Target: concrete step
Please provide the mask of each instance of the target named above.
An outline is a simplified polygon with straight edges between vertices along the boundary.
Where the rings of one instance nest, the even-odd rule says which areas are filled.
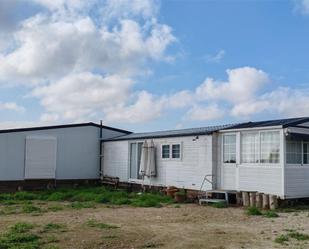
[[[212,199],[206,198],[203,198],[199,199],[199,204],[202,205],[204,203],[217,203],[222,202],[226,203],[226,200],[224,199]]]

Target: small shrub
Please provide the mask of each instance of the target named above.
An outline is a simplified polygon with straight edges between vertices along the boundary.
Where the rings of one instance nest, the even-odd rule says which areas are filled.
[[[263,215],[268,218],[276,218],[280,216],[275,212],[273,211],[266,211]]]
[[[119,228],[118,226],[114,225],[107,224],[105,223],[101,223],[96,221],[92,219],[88,220],[85,224],[89,227],[94,227],[102,229],[114,229]]]
[[[262,213],[258,208],[254,207],[249,207],[247,210],[247,215],[251,215],[256,216],[262,215]]]
[[[72,203],[71,203],[70,207],[74,209],[78,209],[89,208],[95,208],[95,204],[92,202],[74,202]]]
[[[281,235],[277,237],[276,237],[274,241],[277,243],[282,244],[286,244],[287,241],[289,241],[289,237],[286,235]]]

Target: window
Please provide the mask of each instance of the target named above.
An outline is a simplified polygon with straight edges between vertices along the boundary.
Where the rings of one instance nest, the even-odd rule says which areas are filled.
[[[280,153],[280,135],[279,131],[260,131],[262,132],[246,133],[241,133],[241,159],[242,163],[279,163]]]
[[[137,143],[131,143],[130,146],[130,178],[133,179],[142,179],[142,178],[139,174],[140,164],[142,148],[143,143],[141,142]]]
[[[260,143],[261,153],[260,162],[263,163],[279,163],[280,140],[279,132],[277,131],[272,131],[270,132],[261,132],[260,135]]]
[[[223,162],[226,163],[236,163],[236,135],[232,134],[234,135],[224,135],[223,138]]]
[[[302,144],[300,140],[296,140],[288,139],[286,141],[286,163],[289,164],[301,164],[302,162]],[[304,159],[305,161],[305,157],[304,155]],[[305,150],[305,145],[304,148]]]
[[[162,145],[162,158],[165,159],[170,158],[170,145]]]
[[[255,133],[243,133],[241,137],[241,157],[242,163],[259,163],[259,133],[257,132]]]
[[[172,158],[176,159],[179,158],[180,158],[180,152],[181,154],[180,149],[180,144],[173,144],[172,147]]]
[[[309,142],[303,142],[303,164],[309,164]]]

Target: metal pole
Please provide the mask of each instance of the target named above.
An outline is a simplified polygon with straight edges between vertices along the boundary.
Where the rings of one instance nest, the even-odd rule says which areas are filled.
[[[100,139],[99,144],[100,142],[99,146],[100,150],[99,155],[99,171],[100,179],[102,179],[102,174],[103,176],[102,171],[102,128],[103,130],[102,120],[100,120]]]

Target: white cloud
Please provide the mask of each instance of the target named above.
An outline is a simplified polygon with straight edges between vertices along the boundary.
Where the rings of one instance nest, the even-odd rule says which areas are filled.
[[[196,90],[197,97],[202,100],[227,100],[236,103],[246,101],[251,99],[257,92],[263,86],[268,82],[269,82],[269,78],[267,74],[261,70],[256,69],[251,67],[241,67],[243,68],[229,69],[226,71],[228,75],[228,81],[218,81],[211,78],[207,78]]]
[[[20,22],[10,42],[14,47],[6,51],[0,49],[0,84],[17,86],[21,84],[27,85],[31,90],[32,96],[38,98],[45,110],[41,116],[41,121],[52,122],[58,120],[78,120],[106,116],[116,121],[114,110],[128,110],[132,112],[141,110],[148,102],[149,106],[155,97],[145,92],[139,93],[134,92],[134,86],[137,77],[149,73],[148,62],[159,61],[167,61],[172,58],[166,54],[167,47],[176,40],[170,26],[158,22],[156,18],[159,8],[158,1],[147,0],[143,1],[137,0],[130,1],[126,0],[104,1],[92,0],[88,1],[76,0],[31,0],[27,2],[37,4],[42,6],[44,10]],[[129,120],[149,120],[148,113],[141,111],[137,114],[127,114]],[[158,107],[154,117],[160,115],[162,107]],[[132,101],[133,96],[138,96],[136,102]],[[164,101],[159,96],[160,102]]]
[[[225,55],[225,50],[220,50],[214,55],[207,55],[206,57],[206,61],[212,63],[217,63],[221,62]]]
[[[33,95],[41,99],[41,103],[45,108],[49,114],[44,114],[41,118],[44,120],[52,118],[60,118],[71,120],[76,120],[82,117],[88,117],[97,113],[102,113],[105,108],[109,108],[124,103],[127,99],[129,94],[129,90],[132,84],[132,80],[115,75],[112,75],[104,77],[87,72],[83,73],[69,75],[47,86],[38,87],[33,90]]]
[[[109,20],[111,19],[120,18],[132,18],[140,16],[146,19],[149,18],[155,18],[158,13],[160,5],[159,1],[155,0],[107,0],[101,11],[102,11],[102,18]]]
[[[111,107],[110,109],[106,111],[106,120],[109,122],[118,122],[133,123],[146,122],[151,120],[156,119],[161,116],[164,105],[164,100],[160,99],[156,99],[153,95],[145,91],[143,91],[139,93],[138,92],[136,101],[130,105],[120,105],[115,107]]]
[[[7,102],[1,103],[0,101],[0,110],[7,110],[11,111],[24,112],[25,110],[25,108],[24,107],[19,105],[14,102]]]
[[[224,113],[224,111],[216,104],[211,104],[207,106],[205,106],[195,105],[191,108],[187,112],[185,117],[190,120],[199,121],[206,121],[219,119],[223,117]]]

